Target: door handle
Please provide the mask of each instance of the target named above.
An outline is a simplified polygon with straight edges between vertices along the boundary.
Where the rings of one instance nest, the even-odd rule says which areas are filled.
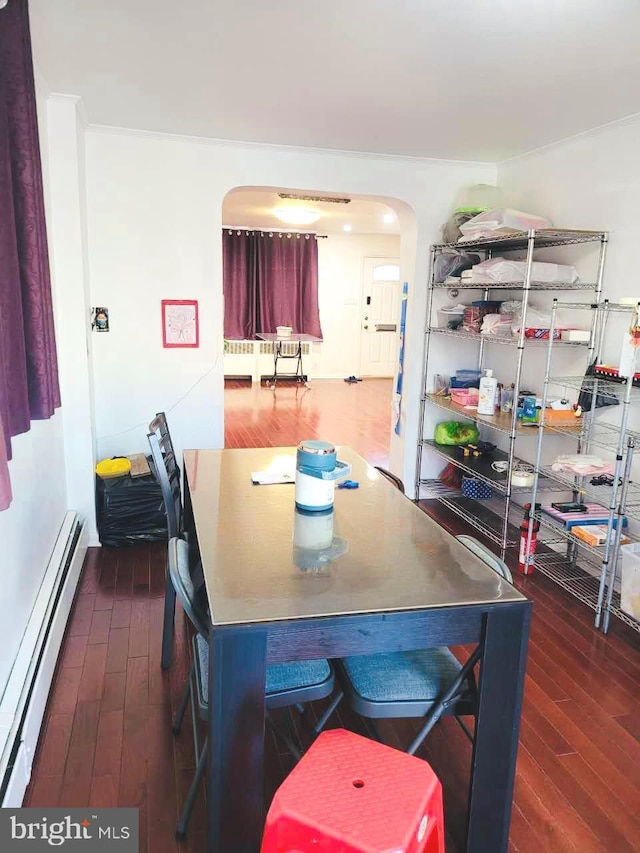
[[[395,332],[397,327],[395,323],[380,323],[375,325],[375,330],[378,332],[390,331]]]

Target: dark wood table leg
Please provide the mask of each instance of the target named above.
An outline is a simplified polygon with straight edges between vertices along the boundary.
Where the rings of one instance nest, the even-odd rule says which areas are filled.
[[[507,853],[508,843],[526,662],[531,608],[528,602],[523,605],[502,605],[491,610],[487,615],[479,689],[479,708],[472,759],[467,836],[467,853]]]
[[[263,770],[266,662],[266,632],[254,629],[212,628],[210,642],[208,776],[208,829],[207,850],[211,853],[258,853],[262,837],[264,817],[263,796]]]

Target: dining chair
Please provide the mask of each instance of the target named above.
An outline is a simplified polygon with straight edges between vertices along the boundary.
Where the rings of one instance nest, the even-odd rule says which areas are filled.
[[[176,460],[176,456],[169,431],[165,414],[161,412],[149,424],[148,440],[151,452],[152,469],[161,489],[167,522],[168,539],[183,535],[182,519],[181,472]],[[171,662],[174,631],[175,601],[175,592],[167,573],[165,584],[165,591],[162,639],[161,668],[167,669]]]
[[[208,674],[209,666],[208,619],[197,603],[189,558],[189,546],[183,539],[171,538],[168,548],[168,576],[177,596],[195,630],[192,640],[192,663],[172,727],[174,734],[179,734],[187,706],[190,701],[196,761],[196,770],[176,830],[176,839],[185,839],[189,820],[197,795],[198,787],[206,769],[207,739],[200,743],[198,732],[197,717],[207,722],[209,714],[209,693]],[[274,664],[267,666],[265,692],[266,698],[266,722],[283,741],[296,759],[301,758],[301,749],[294,741],[294,733],[288,733],[275,724],[271,715],[272,710],[296,706],[330,696],[334,692],[335,680],[333,670],[327,660],[319,660]]]
[[[161,488],[167,519],[168,539],[178,536],[182,533],[182,509],[181,472],[177,462],[176,456],[164,413],[158,413],[149,425],[148,438],[155,475]]]
[[[342,691],[353,710],[364,718],[369,732],[378,740],[382,740],[373,720],[384,718],[422,718],[424,722],[406,750],[409,754],[414,754],[428,734],[443,715],[453,715],[469,739],[473,741],[473,735],[460,717],[477,715],[477,688],[474,669],[481,656],[481,649],[479,645],[463,664],[445,647],[345,657],[337,661],[336,670]],[[456,538],[508,582],[512,582],[512,576],[506,564],[479,542],[470,536],[462,535]]]

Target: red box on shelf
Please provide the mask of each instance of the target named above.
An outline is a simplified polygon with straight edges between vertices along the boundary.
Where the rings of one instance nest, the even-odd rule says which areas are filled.
[[[546,328],[537,328],[531,327],[529,328],[525,328],[525,338],[529,339],[548,340],[549,338],[550,329]],[[554,329],[554,335],[553,340],[560,340],[562,329]]]

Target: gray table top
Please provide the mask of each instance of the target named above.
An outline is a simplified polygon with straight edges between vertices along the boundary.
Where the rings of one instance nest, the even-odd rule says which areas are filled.
[[[251,475],[253,471],[295,471],[295,448],[270,448],[184,451],[185,469],[211,613],[214,625],[241,624],[281,620],[525,601],[523,596],[397,490],[368,463],[347,447],[338,448],[338,458],[353,465],[350,478],[360,483],[358,490],[336,490],[333,516],[303,517],[295,511],[293,484],[253,485]],[[326,545],[314,567],[314,542]]]

